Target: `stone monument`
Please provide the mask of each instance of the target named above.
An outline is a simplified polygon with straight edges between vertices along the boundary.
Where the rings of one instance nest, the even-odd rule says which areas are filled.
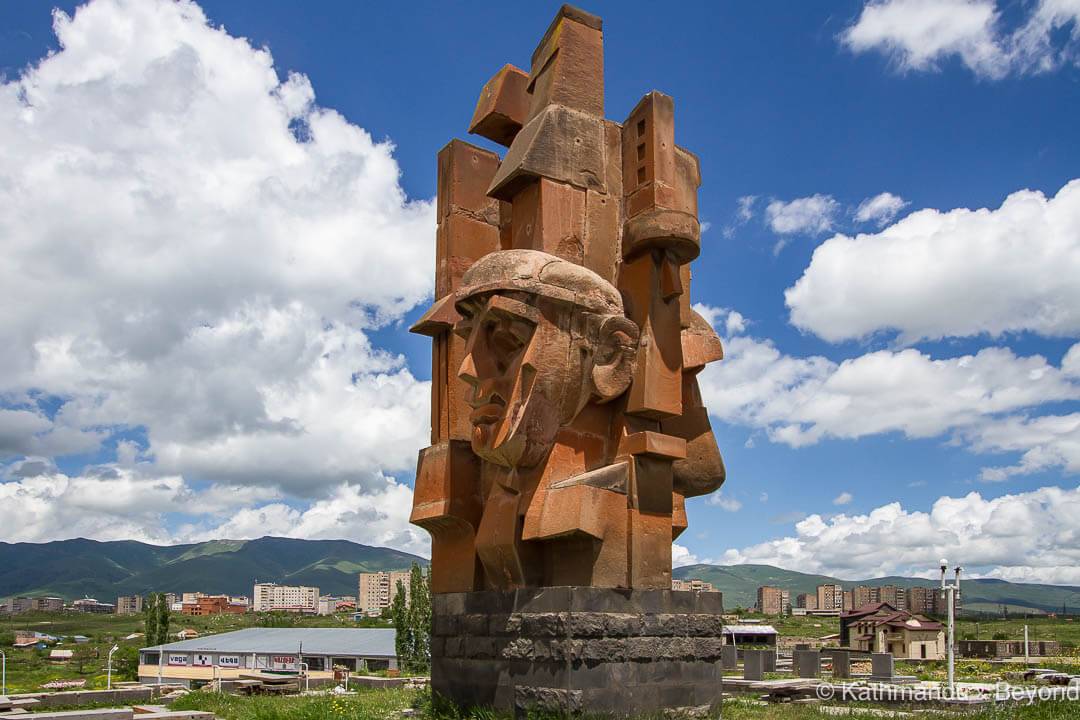
[[[721,594],[671,591],[671,543],[687,526],[684,499],[717,490],[726,476],[695,376],[707,363],[723,357],[717,333],[690,307],[690,263],[701,249],[696,195],[700,180],[697,156],[675,144],[672,99],[656,91],[646,94],[622,124],[604,118],[602,22],[590,14],[564,4],[533,53],[529,72],[506,64],[483,88],[469,130],[507,148],[504,156],[454,139],[438,155],[435,303],[412,329],[433,338],[432,445],[420,452],[411,521],[431,532],[433,609],[432,688],[454,702],[515,710],[531,709],[621,714],[720,703]]]

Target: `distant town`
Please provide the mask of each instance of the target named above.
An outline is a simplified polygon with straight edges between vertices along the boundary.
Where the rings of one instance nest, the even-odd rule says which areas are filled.
[[[797,595],[792,606],[789,590],[767,585],[758,587],[755,610],[767,615],[809,615],[838,616],[872,604],[885,603],[897,610],[936,615],[947,614],[947,605],[939,588],[918,587],[908,588],[891,585],[872,587],[860,584],[848,590],[837,584],[824,584],[817,587],[815,593],[802,593]],[[962,595],[957,591],[953,609],[956,615],[962,615]]]
[[[249,612],[281,612],[326,615],[349,612],[376,617],[391,607],[400,583],[408,600],[409,590],[409,571],[358,573],[357,594],[339,596],[321,595],[317,586],[254,583],[251,597],[222,594],[210,594],[199,591],[178,593],[168,592],[163,594],[170,611],[192,616],[202,616],[229,613],[241,614]],[[117,597],[115,604],[88,597],[69,602],[56,596],[14,597],[7,603],[0,603],[0,614],[14,615],[34,611],[56,612],[67,611],[100,614],[135,615],[143,612],[146,596],[136,594]]]

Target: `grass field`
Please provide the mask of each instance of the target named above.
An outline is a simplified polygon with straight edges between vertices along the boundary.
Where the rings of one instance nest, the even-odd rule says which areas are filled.
[[[956,620],[955,631],[956,639],[1002,639],[1023,641],[1024,625],[1029,627],[1029,640],[1057,640],[1067,651],[1080,647],[1080,618],[1039,616],[1023,617],[1011,617],[1006,620],[984,616],[960,618]],[[822,637],[839,632],[839,619],[834,617],[806,616],[774,616],[748,612],[740,615],[740,619],[755,619],[774,627],[782,637]]]
[[[313,720],[338,717],[342,720],[391,720],[395,712],[411,707],[418,710],[418,716],[426,720],[501,720],[502,716],[484,709],[465,711],[442,704],[437,706],[431,702],[427,692],[403,689],[383,690],[371,689],[353,696],[263,697],[239,697],[203,692],[192,693],[171,704],[173,710],[198,710],[211,711],[224,720]],[[999,706],[957,716],[955,711],[921,710],[918,717],[924,720],[955,720],[959,717],[969,720],[1080,720],[1080,703],[1046,702],[1029,705]],[[772,720],[812,720],[838,717],[822,710],[820,705],[786,704],[764,704],[748,699],[736,698],[724,702],[721,715],[726,720],[755,720],[761,718]],[[843,706],[859,709],[869,706],[853,704]],[[872,717],[868,715],[853,714],[848,717]],[[537,720],[541,720],[544,715],[529,715]]]

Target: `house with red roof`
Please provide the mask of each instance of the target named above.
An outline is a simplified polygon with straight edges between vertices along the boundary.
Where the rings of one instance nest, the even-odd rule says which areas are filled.
[[[841,626],[840,641],[842,646],[870,652],[889,652],[898,659],[912,659],[939,660],[944,658],[947,650],[944,628],[941,623],[924,615],[897,609],[887,603],[880,602],[866,605],[841,615]]]

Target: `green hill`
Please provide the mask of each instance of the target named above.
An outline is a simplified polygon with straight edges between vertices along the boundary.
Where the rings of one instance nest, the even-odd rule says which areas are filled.
[[[793,605],[797,594],[814,592],[819,584],[839,584],[847,591],[857,585],[880,586],[891,584],[907,588],[919,586],[932,587],[937,584],[934,580],[893,576],[856,580],[851,580],[787,570],[767,565],[743,565],[725,566],[697,564],[673,569],[673,576],[680,579],[697,578],[710,582],[725,594],[725,607],[751,607],[755,604],[757,587],[769,585],[789,590]],[[996,613],[1000,605],[1006,605],[1010,612],[1061,612],[1063,607],[1070,613],[1080,612],[1080,587],[1022,583],[1015,583],[994,579],[979,579],[965,580],[961,577],[961,583],[965,612]]]
[[[356,573],[408,568],[415,562],[426,566],[426,559],[392,549],[367,546],[343,540],[307,540],[267,537],[254,540],[220,540],[188,545],[158,546],[132,541],[101,542],[79,539],[41,543],[0,543],[0,597],[52,595],[71,600],[87,596],[114,603],[116,596],[156,591],[175,592],[196,591],[250,596],[254,582],[273,582],[319,586],[321,594],[356,594]]]

